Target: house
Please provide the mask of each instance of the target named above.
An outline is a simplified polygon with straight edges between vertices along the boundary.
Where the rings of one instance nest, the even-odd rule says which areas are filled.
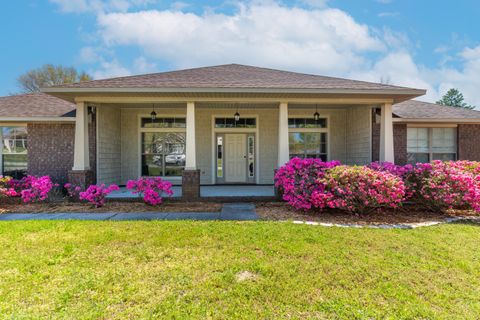
[[[476,140],[480,133],[480,112],[443,106],[412,100],[425,94],[425,90],[240,65],[231,64],[209,67],[91,81],[45,88],[43,92],[0,98],[0,124],[4,148],[0,157],[2,173],[14,175],[26,171],[35,175],[49,175],[59,182],[69,181],[79,185],[100,183],[124,185],[127,180],[145,176],[160,176],[182,186],[183,196],[188,199],[198,197],[200,184],[272,184],[275,169],[287,162],[292,157],[316,157],[325,160],[338,160],[347,164],[365,164],[376,160],[400,163],[435,160],[463,159],[480,160],[480,147]]]

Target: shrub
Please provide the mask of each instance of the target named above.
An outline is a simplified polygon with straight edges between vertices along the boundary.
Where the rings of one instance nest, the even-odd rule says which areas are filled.
[[[71,183],[66,183],[64,186],[64,187],[67,192],[67,196],[72,199],[79,199],[80,193],[82,192],[82,188],[79,186],[72,185]]]
[[[418,204],[430,210],[443,210],[448,208],[469,209],[480,211],[480,177],[479,173],[480,163],[468,161],[451,161],[447,162],[437,161],[426,164],[417,164],[414,170],[405,177],[405,182],[414,192],[412,198]]]
[[[332,208],[336,208],[357,213],[364,213],[372,210],[376,210],[388,208],[396,208],[400,206],[405,197],[405,186],[401,178],[386,171],[379,171],[363,166],[337,166],[337,167],[327,170],[322,180],[325,184],[325,190],[323,195],[316,195],[313,198],[315,207],[319,207],[326,206]],[[314,202],[320,201],[319,206]]]
[[[126,185],[127,189],[131,190],[135,194],[140,194],[143,198],[144,202],[150,205],[157,205],[161,204],[163,200],[162,195],[165,194],[169,196],[173,195],[172,186],[171,182],[165,181],[158,177],[154,178],[144,178],[142,177],[137,180],[129,180]]]
[[[282,194],[282,198],[297,209],[309,210],[313,207],[312,198],[312,193],[315,198],[315,207],[322,208],[318,199],[324,192],[325,185],[319,181],[324,177],[325,170],[340,165],[339,161],[324,162],[319,159],[307,158],[308,159],[293,158],[286,164],[278,169],[275,175],[275,186]]]
[[[113,184],[107,187],[103,184],[99,185],[91,185],[84,191],[79,193],[80,200],[85,200],[92,204],[96,207],[102,207],[105,203],[105,199],[108,194],[115,190],[119,190],[119,187],[117,185]]]
[[[12,179],[9,181],[10,187],[10,196],[14,197],[17,196],[21,196],[23,203],[29,203],[43,201],[47,200],[49,194],[53,187],[58,185],[52,182],[49,176],[43,176],[39,177],[33,176],[27,176],[19,180]]]
[[[0,197],[13,197],[18,196],[17,192],[13,189],[11,181],[12,181],[12,178],[8,176],[1,176],[0,174]]]

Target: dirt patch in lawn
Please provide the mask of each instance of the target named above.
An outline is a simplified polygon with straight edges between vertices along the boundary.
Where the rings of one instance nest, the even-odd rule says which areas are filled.
[[[430,212],[422,210],[418,210],[415,206],[406,206],[400,210],[391,210],[384,212],[378,212],[360,215],[357,215],[338,210],[329,210],[322,212],[295,210],[287,204],[282,202],[265,202],[256,205],[256,211],[262,220],[288,220],[311,221],[328,223],[347,224],[373,225],[382,224],[396,224],[415,223],[431,221],[440,221],[450,217],[467,216],[479,216],[477,212],[466,210],[449,210],[445,212]]]
[[[62,202],[57,202],[55,203],[19,204],[0,204],[0,213],[15,213],[19,212],[24,213],[66,213],[70,212],[74,213],[85,212],[91,213],[112,212],[219,212],[222,208],[222,204],[218,203],[204,202],[166,202],[159,206],[150,206],[140,202],[107,202],[102,208],[96,208],[84,203]]]

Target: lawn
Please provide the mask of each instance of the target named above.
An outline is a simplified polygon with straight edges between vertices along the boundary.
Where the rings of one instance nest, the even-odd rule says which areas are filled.
[[[158,318],[199,319],[332,318],[348,319],[357,318],[443,318],[474,319],[480,314],[480,225],[454,224],[411,230],[350,229],[300,225],[283,222],[91,222],[69,221],[0,222],[0,317],[9,319],[40,318],[115,319]]]

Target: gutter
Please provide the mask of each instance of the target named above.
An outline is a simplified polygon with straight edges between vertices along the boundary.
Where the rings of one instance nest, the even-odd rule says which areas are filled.
[[[140,88],[133,88],[129,87],[123,88],[116,87],[112,88],[78,88],[68,87],[62,88],[56,87],[51,87],[47,88],[42,88],[41,91],[45,93],[284,93],[298,93],[321,94],[360,94],[405,95],[413,95],[418,96],[426,94],[426,90],[420,89],[367,89],[363,90],[359,89],[313,89],[301,88],[297,89],[293,88],[185,88],[181,87],[163,88],[154,88],[150,87]]]
[[[446,118],[442,119],[436,118],[395,118],[391,120],[396,123],[480,123],[480,118]]]
[[[75,122],[76,117],[0,117],[0,121],[3,122]]]

